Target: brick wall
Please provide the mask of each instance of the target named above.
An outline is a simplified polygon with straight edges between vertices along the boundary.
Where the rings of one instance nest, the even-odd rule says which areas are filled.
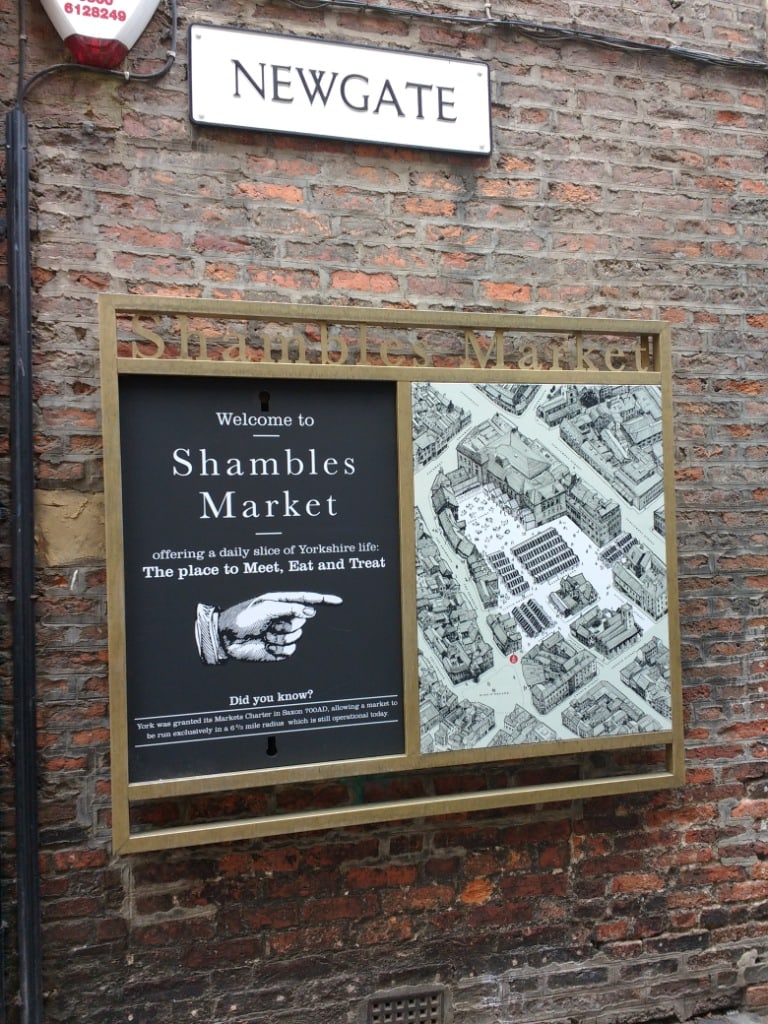
[[[564,40],[549,43],[500,27],[471,32],[459,25],[288,4],[182,3],[182,29],[195,20],[483,59],[492,67],[494,152],[486,159],[193,127],[187,118],[185,37],[173,73],[153,86],[75,74],[51,76],[30,94],[36,471],[39,500],[38,647],[40,807],[46,1021],[268,1024],[356,1022],[361,999],[400,986],[447,986],[456,1024],[673,1020],[712,1008],[768,1005],[768,696],[768,487],[766,73]],[[688,782],[682,790],[453,818],[430,819],[120,858],[110,853],[107,676],[99,378],[95,299],[104,292],[658,318],[672,322],[682,643]],[[518,0],[502,6],[508,17],[708,51],[718,56],[760,57],[766,45],[763,0],[638,0],[630,6],[571,0]],[[9,631],[4,624],[2,653],[5,683],[2,734],[5,878],[12,877]],[[61,60],[62,48],[36,4],[29,12],[28,73]],[[7,3],[0,10],[0,96],[9,110],[15,90],[16,20]],[[147,71],[164,55],[162,12],[135,51],[132,66]],[[14,994],[12,887],[7,880],[9,1004]],[[482,17],[484,4],[455,3],[440,8]],[[4,344],[8,296],[0,292]],[[8,524],[1,526],[7,581]]]

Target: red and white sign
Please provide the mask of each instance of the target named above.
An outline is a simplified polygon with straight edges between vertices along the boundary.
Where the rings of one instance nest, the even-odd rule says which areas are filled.
[[[56,29],[77,62],[84,65],[109,69],[118,66],[141,35],[157,9],[160,0],[89,0],[83,3],[72,0],[41,0],[42,5]]]

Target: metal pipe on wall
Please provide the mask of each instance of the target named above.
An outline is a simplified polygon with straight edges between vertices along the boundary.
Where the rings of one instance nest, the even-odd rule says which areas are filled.
[[[31,336],[31,267],[30,252],[28,120],[19,105],[6,115],[6,154],[8,218],[8,250],[11,326],[10,348],[11,368],[11,461],[13,590],[12,597],[16,835],[16,857],[20,1007],[22,1024],[40,1024],[42,1017],[40,894],[38,863],[38,818],[36,732],[36,673],[35,636],[34,465]]]

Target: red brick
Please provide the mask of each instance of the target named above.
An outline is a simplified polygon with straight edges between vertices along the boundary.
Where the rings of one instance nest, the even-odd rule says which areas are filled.
[[[355,890],[373,890],[385,888],[398,887],[413,884],[417,876],[415,867],[392,865],[388,867],[353,868],[346,872],[345,879],[348,887]]]
[[[759,1010],[768,1006],[768,985],[753,985],[746,988],[745,997],[745,1005],[748,1009]]]
[[[349,291],[368,292],[381,294],[397,291],[397,280],[390,275],[347,271],[337,271],[332,276],[332,287],[341,291]]]
[[[379,915],[379,901],[372,896],[354,897],[349,896],[329,899],[315,899],[306,901],[302,909],[302,920],[314,925],[324,921],[344,920],[357,921]]]
[[[486,903],[491,899],[494,892],[494,887],[490,880],[486,879],[475,879],[467,884],[464,889],[459,895],[459,899],[462,903],[476,905],[481,905]]]
[[[486,296],[491,299],[498,302],[511,302],[516,303],[523,302],[527,303],[531,301],[531,287],[528,285],[523,285],[508,283],[482,282],[482,288]]]

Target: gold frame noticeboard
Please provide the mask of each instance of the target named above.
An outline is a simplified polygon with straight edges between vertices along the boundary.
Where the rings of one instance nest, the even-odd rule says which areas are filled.
[[[684,782],[674,499],[669,325],[661,322],[402,310],[110,295],[100,297],[108,583],[114,849],[125,853],[364,823],[665,788]],[[474,769],[458,786],[369,787],[367,780],[443,774],[464,765]],[[156,825],[152,807],[181,807],[177,823]],[[553,770],[512,777],[507,769],[534,761]],[[304,785],[304,806],[273,796]],[[499,768],[494,785],[473,782],[483,768]],[[305,794],[326,781],[316,807]],[[206,794],[205,810],[183,811]]]

